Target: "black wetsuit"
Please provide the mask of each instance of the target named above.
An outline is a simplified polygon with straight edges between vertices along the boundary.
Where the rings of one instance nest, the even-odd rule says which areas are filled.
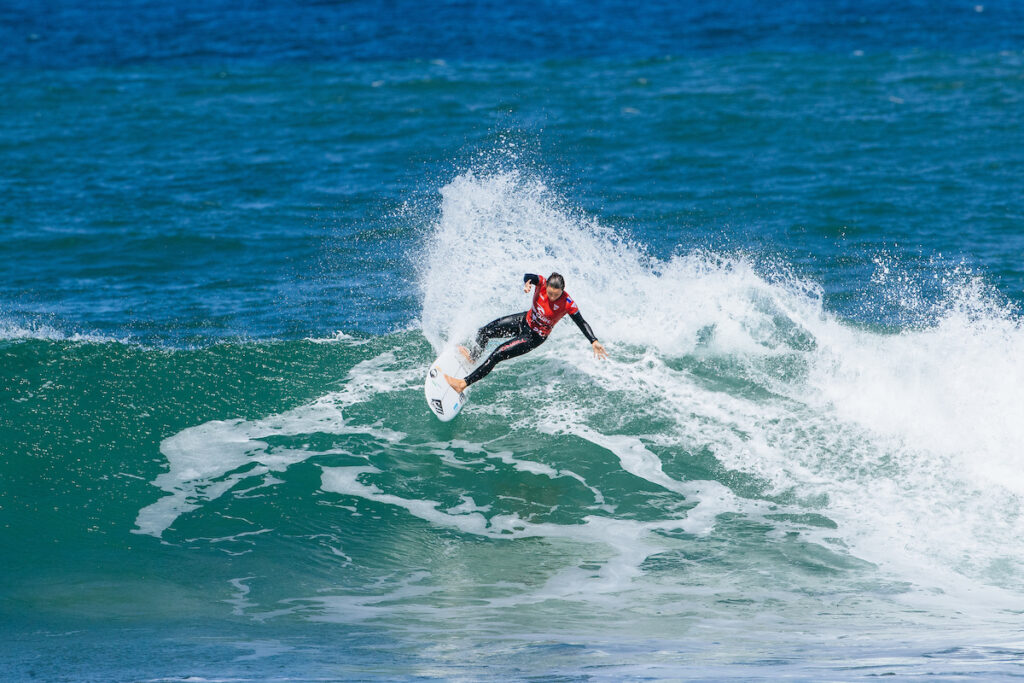
[[[533,315],[528,317],[528,312],[537,314],[535,310],[506,316],[492,321],[478,330],[471,356],[474,361],[478,359],[490,339],[497,338],[514,337],[499,346],[482,364],[464,378],[468,386],[486,376],[497,363],[522,355],[536,348],[545,341],[550,330],[561,315],[557,316],[551,324],[546,326],[538,322],[531,326]],[[591,343],[596,342],[596,336],[568,296],[563,294],[559,301],[564,308],[563,314],[567,313]],[[544,278],[534,274],[525,274],[524,283],[528,282],[539,288],[545,285]],[[534,299],[536,305],[538,291]]]

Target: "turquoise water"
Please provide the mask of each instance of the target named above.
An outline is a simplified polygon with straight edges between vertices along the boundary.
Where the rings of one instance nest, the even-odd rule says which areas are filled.
[[[297,6],[35,6],[18,2],[0,28],[0,159],[0,464],[0,675],[6,680],[566,680],[735,679],[857,680],[876,676],[997,679],[1021,676],[1024,593],[1020,404],[1024,373],[1022,222],[1024,53],[1017,5],[793,5],[773,10],[742,2],[689,10],[658,2],[640,12],[610,4],[525,7]],[[527,308],[521,274],[557,270],[611,357],[599,363],[573,325],[560,325],[541,349],[496,368],[454,423],[438,423],[422,399],[423,372],[440,349],[496,317]]]

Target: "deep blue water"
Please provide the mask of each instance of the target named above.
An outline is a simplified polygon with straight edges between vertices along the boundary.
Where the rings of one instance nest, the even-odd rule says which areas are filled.
[[[1024,589],[1021,442],[1024,275],[1024,4],[1013,2],[421,3],[9,2],[0,9],[0,547],[11,549],[0,572],[0,677],[11,680],[378,679],[860,678],[877,675],[997,678],[1020,675],[1019,617]],[[521,273],[558,270],[613,359],[596,364],[572,325],[562,325],[543,349],[493,372],[452,427],[441,427],[422,404],[421,373],[439,348],[492,318],[523,308]]]
[[[1010,0],[983,3],[915,0],[895,3],[880,0],[764,3],[744,0],[709,3],[650,3],[641,8],[622,1],[525,3],[483,2],[293,2],[162,2],[156,1],[83,3],[71,1],[30,2],[15,0],[6,4],[1,61],[20,66],[68,68],[86,65],[121,65],[158,62],[220,62],[355,61],[441,59],[502,62],[707,54],[746,54],[766,52],[838,53],[859,49],[877,52],[916,50],[951,52],[1017,50],[1024,35],[1024,7]]]

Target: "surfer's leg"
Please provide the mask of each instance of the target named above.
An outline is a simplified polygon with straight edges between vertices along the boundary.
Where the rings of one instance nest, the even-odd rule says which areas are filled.
[[[450,376],[444,373],[444,377],[446,381],[455,391],[460,393],[466,389],[467,385],[465,380]]]
[[[514,337],[521,334],[525,323],[525,313],[518,313],[493,320],[478,330],[475,340],[475,347],[471,352],[471,359],[474,363],[482,353],[488,341],[494,338]]]
[[[466,386],[470,385],[486,376],[494,367],[498,363],[524,354],[532,350],[541,344],[545,338],[535,333],[526,333],[507,342],[498,347],[484,362],[465,378]]]

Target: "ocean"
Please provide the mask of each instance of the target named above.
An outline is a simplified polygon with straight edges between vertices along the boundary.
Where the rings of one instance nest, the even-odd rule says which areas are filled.
[[[9,0],[0,13],[0,673],[3,681],[666,680],[1020,679],[1024,668],[1024,6],[1015,2],[618,3],[102,2]],[[610,356],[601,362],[568,320],[535,352],[496,366],[455,421],[441,424],[423,401],[423,375],[437,352],[495,318],[527,309],[522,274],[557,272]]]

